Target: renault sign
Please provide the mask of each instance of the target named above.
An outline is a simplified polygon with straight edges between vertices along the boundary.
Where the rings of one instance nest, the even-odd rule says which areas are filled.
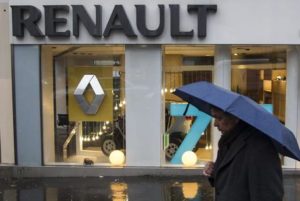
[[[96,76],[94,75],[84,75],[75,90],[74,95],[76,99],[76,100],[84,112],[89,115],[96,114],[103,100],[105,94]],[[84,93],[89,85],[91,86],[95,95],[90,105],[84,96]]]

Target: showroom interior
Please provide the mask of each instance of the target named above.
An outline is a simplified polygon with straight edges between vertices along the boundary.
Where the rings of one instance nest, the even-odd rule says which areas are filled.
[[[117,45],[80,46],[75,45],[45,45],[41,46],[42,64],[42,89],[46,97],[43,101],[47,107],[44,111],[51,109],[54,113],[52,118],[54,122],[44,121],[44,128],[52,127],[46,124],[54,124],[54,129],[44,129],[44,139],[49,139],[48,143],[44,144],[45,164],[76,164],[81,165],[85,159],[90,159],[96,164],[109,164],[109,154],[114,150],[122,150],[125,154],[126,146],[126,133],[125,122],[126,118],[125,69],[125,45]],[[165,109],[163,112],[165,129],[161,136],[162,142],[168,134],[168,146],[162,149],[160,144],[155,146],[164,153],[163,164],[169,166],[175,165],[171,160],[187,134],[196,118],[191,116],[170,116],[170,104],[179,104],[184,102],[172,93],[177,88],[183,85],[199,81],[213,82],[213,72],[215,48],[213,45],[204,46],[196,45],[163,45],[162,50],[163,72],[161,94],[164,100]],[[286,74],[286,46],[268,46],[258,45],[256,46],[231,46],[231,90],[247,96],[261,104],[272,104],[274,114],[285,124]],[[93,74],[97,76],[107,95],[98,110],[105,116],[97,114],[93,116],[84,114],[73,95],[79,80],[86,74]],[[196,153],[200,165],[213,159],[213,148],[211,132],[211,124],[209,124],[192,150]],[[93,99],[93,87],[89,84],[83,93],[86,99],[90,104]],[[49,112],[43,112],[44,119],[48,119]],[[52,105],[48,102],[51,95],[53,96]],[[53,71],[51,75],[47,74],[48,71]],[[48,84],[53,82],[53,86]]]

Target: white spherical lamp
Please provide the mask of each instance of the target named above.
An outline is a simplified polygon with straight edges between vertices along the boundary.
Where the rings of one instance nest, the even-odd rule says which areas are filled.
[[[111,152],[109,156],[109,160],[112,165],[115,166],[120,166],[124,164],[125,160],[125,156],[123,152],[119,150],[115,150]]]
[[[197,162],[197,158],[196,154],[192,151],[186,151],[182,156],[182,161],[183,165],[189,167],[194,166]]]

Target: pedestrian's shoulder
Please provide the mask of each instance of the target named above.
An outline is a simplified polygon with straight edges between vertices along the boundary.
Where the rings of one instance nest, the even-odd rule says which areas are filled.
[[[279,161],[278,152],[275,147],[273,141],[265,134],[259,131],[254,131],[250,133],[249,132],[249,136],[246,141],[246,152],[248,157],[247,161],[258,161],[265,162],[276,161],[276,163]]]
[[[256,129],[249,129],[248,132],[249,132],[246,140],[247,144],[254,147],[258,149],[259,148],[273,148],[273,144],[271,139],[262,132]]]

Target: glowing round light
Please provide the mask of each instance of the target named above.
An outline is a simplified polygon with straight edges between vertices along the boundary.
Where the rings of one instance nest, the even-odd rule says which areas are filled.
[[[115,150],[111,152],[109,156],[109,160],[112,165],[116,166],[120,166],[124,164],[125,160],[125,156],[123,152],[119,150]]]
[[[196,164],[197,162],[197,157],[195,153],[191,151],[186,151],[182,156],[182,162],[184,166],[192,166]]]

